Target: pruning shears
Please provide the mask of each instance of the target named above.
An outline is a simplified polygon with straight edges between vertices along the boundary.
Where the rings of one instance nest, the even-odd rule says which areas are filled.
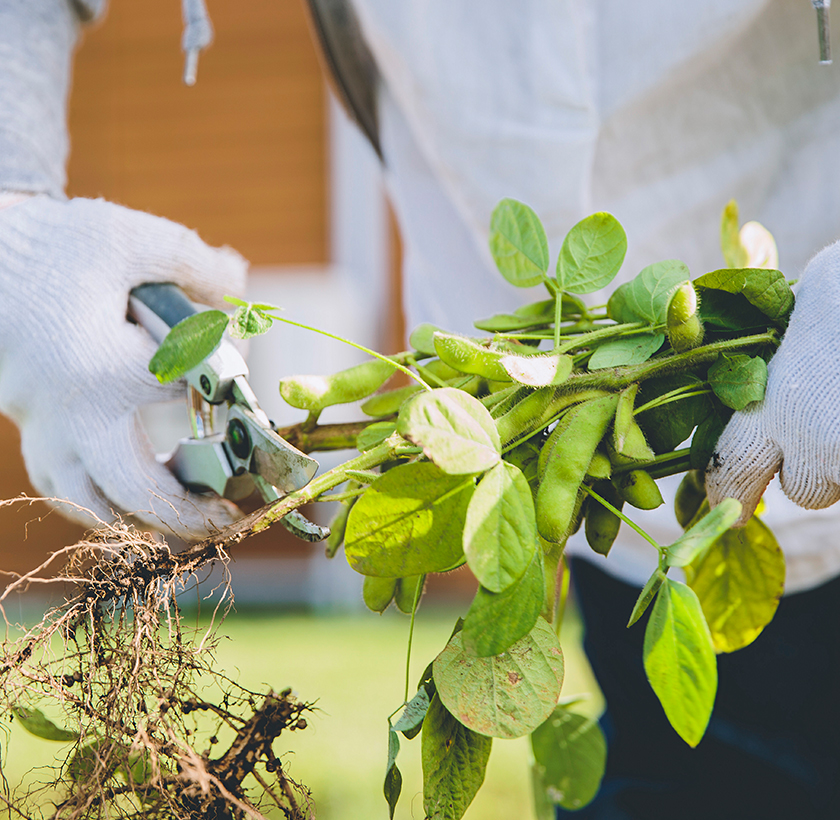
[[[212,491],[231,501],[243,500],[257,490],[267,504],[307,485],[319,467],[318,462],[280,437],[260,405],[248,381],[249,371],[244,359],[229,340],[224,337],[216,350],[185,375],[187,383],[187,403],[192,436],[181,439],[166,464],[183,485],[195,492]],[[149,283],[136,287],[130,294],[129,313],[159,344],[177,323],[200,311],[174,283]],[[328,537],[329,530],[312,523],[295,510],[283,518],[284,525],[295,535],[309,541],[318,541]],[[225,405],[228,411],[223,433],[214,430],[214,409]]]

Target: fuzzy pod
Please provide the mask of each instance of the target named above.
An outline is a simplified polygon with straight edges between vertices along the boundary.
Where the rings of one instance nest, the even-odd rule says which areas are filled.
[[[590,547],[600,555],[607,556],[618,534],[621,524],[621,519],[614,513],[594,498],[590,498],[587,505],[586,516],[584,528],[587,541]],[[593,488],[595,492],[619,510],[623,507],[624,501],[611,482],[607,481],[596,482]]]
[[[616,488],[623,499],[632,506],[644,510],[655,509],[664,503],[663,497],[655,480],[644,470],[631,470],[613,479]]]
[[[540,482],[536,500],[536,517],[539,534],[546,540],[553,543],[560,543],[566,538],[575,517],[579,491],[596,449],[605,434],[614,415],[618,396],[614,394],[577,405],[567,411],[549,437],[540,456],[539,465]]]
[[[691,470],[685,474],[676,492],[674,502],[675,515],[678,522],[683,529],[687,529],[690,523],[700,509],[706,497],[705,483],[703,472],[696,470]]]

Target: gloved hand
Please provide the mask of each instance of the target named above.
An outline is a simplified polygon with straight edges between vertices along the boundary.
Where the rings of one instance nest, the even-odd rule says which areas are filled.
[[[769,364],[769,377],[764,400],[734,415],[721,436],[706,472],[706,487],[712,507],[727,496],[742,501],[743,513],[736,525],[741,526],[750,518],[771,479],[781,467],[781,486],[787,496],[802,507],[810,509],[824,508],[840,500],[840,364],[837,359],[840,348],[840,242],[820,252],[808,265],[803,275],[790,323],[779,349]]]
[[[127,513],[146,525],[186,537],[199,537],[234,520],[236,508],[227,502],[188,493],[163,465],[158,464],[136,414],[138,405],[184,397],[184,383],[161,386],[147,368],[156,346],[144,330],[126,320],[129,291],[143,282],[177,282],[195,301],[217,305],[224,294],[242,291],[247,263],[232,250],[210,248],[193,232],[173,222],[99,200],[77,199],[63,202],[41,194],[0,210],[0,411],[10,416],[20,427],[23,454],[32,483],[44,496],[71,500],[106,520]],[[61,510],[90,527],[91,517],[63,505]]]

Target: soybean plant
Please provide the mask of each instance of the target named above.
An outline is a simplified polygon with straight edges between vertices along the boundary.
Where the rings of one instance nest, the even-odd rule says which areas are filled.
[[[356,448],[360,454],[250,519],[246,532],[259,529],[309,500],[341,500],[327,549],[334,556],[343,544],[348,565],[363,576],[363,600],[379,613],[392,603],[415,618],[427,576],[468,566],[479,587],[470,606],[412,694],[407,680],[404,702],[389,718],[389,750],[384,790],[393,817],[402,781],[397,763],[400,741],[421,735],[426,816],[458,820],[483,782],[492,740],[531,735],[537,807],[581,808],[596,795],[603,772],[606,745],[597,722],[560,703],[565,663],[557,634],[565,598],[564,548],[580,527],[593,551],[607,557],[622,525],[637,529],[655,552],[658,564],[627,620],[632,629],[648,608],[643,660],[650,683],[675,731],[692,747],[700,743],[711,715],[717,684],[716,653],[735,651],[753,641],[774,615],[784,582],[783,556],[770,530],[755,516],[743,529],[731,530],[742,506],[732,498],[709,511],[702,474],[730,414],[763,398],[769,361],[785,328],[795,298],[783,274],[775,268],[775,247],[767,232],[762,260],[752,259],[740,240],[735,203],[724,210],[721,234],[726,267],[693,278],[678,259],[654,262],[611,293],[605,306],[589,307],[581,297],[609,286],[625,260],[626,232],[612,215],[598,212],[573,226],[563,243],[551,276],[546,231],[527,205],[507,198],[492,213],[489,245],[501,276],[517,287],[542,289],[541,299],[474,323],[481,335],[467,337],[426,325],[411,333],[410,350],[325,377],[287,376],[279,385],[285,401],[309,414],[301,424],[279,431],[303,450]],[[648,509],[663,503],[656,479],[685,472],[677,497],[677,519],[686,532],[672,544],[659,544],[626,515],[627,506]],[[239,304],[231,325],[240,336],[261,331],[278,318],[269,306]],[[340,425],[319,425],[325,407],[362,400],[365,419]],[[411,383],[381,390],[397,369],[409,375]],[[683,568],[685,582],[668,577],[672,567]]]

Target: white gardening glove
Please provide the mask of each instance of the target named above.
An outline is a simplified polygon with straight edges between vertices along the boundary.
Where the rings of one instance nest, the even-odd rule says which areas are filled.
[[[137,406],[186,396],[184,382],[162,386],[147,369],[156,346],[142,328],[126,321],[129,291],[144,282],[176,282],[196,301],[217,305],[224,294],[242,292],[247,263],[231,250],[209,248],[195,233],[176,223],[100,200],[57,200],[41,194],[0,210],[0,410],[19,424],[23,454],[32,483],[42,495],[74,501],[106,521],[124,513],[151,527],[195,538],[231,522],[237,509],[223,500],[188,493],[164,466],[157,462],[138,420]],[[92,518],[62,505],[62,511],[90,526]]]
[[[790,323],[780,347],[769,364],[768,383],[764,400],[734,415],[721,436],[706,472],[706,486],[710,503],[714,506],[727,496],[742,501],[743,511],[737,525],[743,525],[753,513],[769,482],[779,470],[782,489],[791,500],[804,508],[813,509],[828,507],[840,499],[840,242],[820,252],[808,265],[803,275]]]

